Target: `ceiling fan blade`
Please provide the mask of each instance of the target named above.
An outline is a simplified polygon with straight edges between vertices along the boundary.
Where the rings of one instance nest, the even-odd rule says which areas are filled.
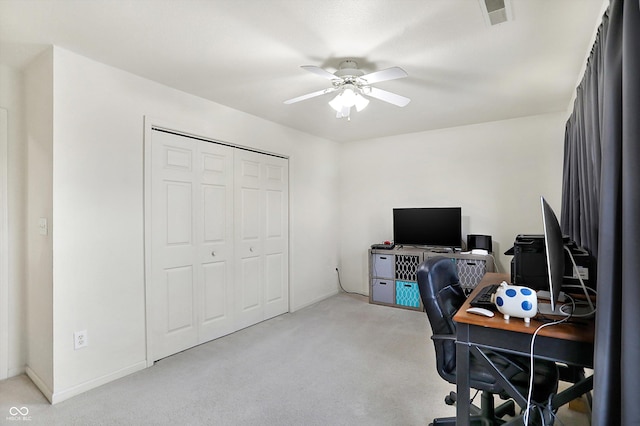
[[[300,67],[306,70],[329,80],[333,80],[338,79],[340,78],[322,68],[312,65],[306,65]]]
[[[331,93],[338,89],[334,87],[330,88],[324,89],[318,91],[299,96],[288,100],[284,101],[285,104],[291,104],[308,99],[326,94]]]
[[[406,106],[410,101],[410,99],[400,95],[380,89],[374,87],[370,87],[366,94],[372,97],[392,104],[397,106],[402,107]]]
[[[397,79],[406,77],[409,75],[402,68],[398,67],[393,67],[367,74],[359,77],[364,80],[369,84],[385,81]]]

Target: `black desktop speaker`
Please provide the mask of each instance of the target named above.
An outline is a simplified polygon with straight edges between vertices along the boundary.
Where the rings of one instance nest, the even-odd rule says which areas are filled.
[[[467,250],[470,251],[476,249],[480,249],[487,250],[490,254],[492,251],[492,238],[490,235],[468,234],[467,237]]]

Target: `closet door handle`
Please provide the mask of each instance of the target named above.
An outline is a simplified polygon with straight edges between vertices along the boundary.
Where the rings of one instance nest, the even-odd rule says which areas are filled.
[[[252,247],[250,247],[249,250],[250,252],[254,252],[254,248]]]
[[[211,254],[212,257],[215,257],[216,255],[215,251],[212,251]]]

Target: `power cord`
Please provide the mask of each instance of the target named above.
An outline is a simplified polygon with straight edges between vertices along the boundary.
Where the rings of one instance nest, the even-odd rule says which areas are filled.
[[[568,247],[564,245],[564,250],[567,252],[572,263],[573,269],[581,285],[564,285],[565,288],[580,288],[583,292],[590,310],[587,314],[576,314],[576,302],[570,295],[565,295],[570,299],[571,305],[571,312],[566,312],[565,308],[567,304],[560,306],[560,311],[567,316],[563,319],[543,324],[538,327],[533,334],[531,342],[530,353],[530,375],[529,390],[527,400],[527,406],[524,417],[524,424],[528,426],[529,413],[531,406],[531,399],[534,377],[534,345],[536,336],[542,328],[567,322],[573,317],[579,318],[590,317],[595,314],[596,308],[593,304],[588,291],[592,291],[597,297],[597,292],[593,289],[586,286],[583,280],[573,255]],[[544,415],[540,415],[544,426]],[[555,414],[550,410],[554,418]],[[549,400],[549,409],[551,404]]]
[[[493,254],[489,254],[489,255],[493,261],[495,272],[500,273],[501,273],[501,271],[498,263],[496,259]]]
[[[570,316],[574,318],[589,318],[593,316],[596,312],[596,308],[591,303],[581,302],[579,303],[574,300],[569,295],[565,295],[573,300],[572,311],[568,313],[564,308],[570,305],[564,304],[558,309],[565,315]],[[581,307],[585,307],[588,305],[591,310],[585,313],[580,314],[576,313],[576,307],[580,306]],[[581,287],[576,285],[566,285],[562,288],[576,288]],[[594,289],[588,288],[591,291],[596,295],[598,294]]]
[[[474,395],[470,399],[470,404],[474,404],[473,403],[475,399],[479,393],[480,391],[476,389],[476,391]]]
[[[342,285],[340,276],[340,272],[338,267],[335,268],[335,269],[337,273],[338,281],[340,289],[345,293],[350,294],[361,295],[359,296],[370,297],[367,295],[362,293],[346,291]]]
[[[530,349],[530,374],[529,387],[527,399],[527,404],[524,416],[524,425],[527,426],[529,419],[529,414],[532,402],[531,402],[534,378],[535,374],[534,367],[534,346],[536,337],[541,330],[546,327],[560,324],[569,321],[572,315],[569,315],[559,320],[540,325],[534,332],[531,340]],[[570,300],[573,307],[572,312],[575,311],[575,300],[567,295]],[[541,414],[542,424],[544,425],[544,409],[543,408]],[[538,410],[541,409],[538,405]]]

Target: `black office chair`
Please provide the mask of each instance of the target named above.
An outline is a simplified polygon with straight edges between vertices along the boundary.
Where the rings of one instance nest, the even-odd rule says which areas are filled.
[[[419,290],[433,333],[432,339],[435,347],[438,374],[449,383],[456,384],[456,324],[453,320],[453,316],[466,300],[458,279],[456,263],[446,257],[434,257],[426,260],[418,268],[417,275]],[[508,399],[509,395],[496,379],[492,371],[479,360],[470,356],[470,387],[482,391],[481,407],[471,406],[472,424],[501,424],[505,415],[515,416],[515,402],[510,399],[498,407],[494,406],[493,394],[498,394],[503,399]],[[526,398],[529,380],[529,358],[520,356],[483,350],[505,377]],[[544,404],[548,401],[549,396],[557,391],[558,379],[558,370],[554,362],[536,360],[534,364],[534,387],[531,400]],[[433,425],[455,425],[455,418],[434,419]],[[446,404],[452,405],[457,397],[452,391],[445,399]],[[530,415],[530,421],[540,420],[539,415]]]

